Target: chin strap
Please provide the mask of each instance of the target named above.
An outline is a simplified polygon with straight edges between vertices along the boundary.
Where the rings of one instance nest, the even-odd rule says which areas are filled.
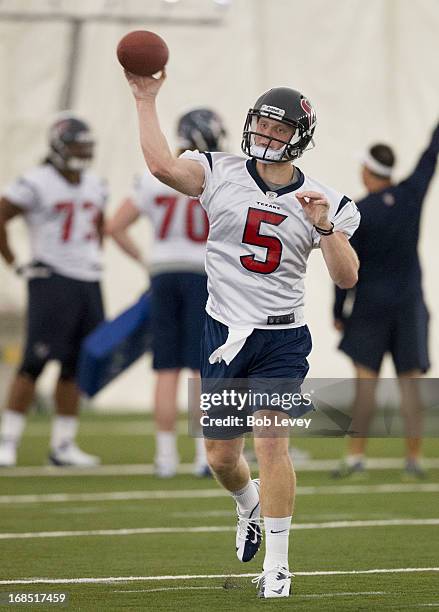
[[[272,163],[280,161],[282,157],[286,147],[285,146],[278,150],[276,150],[266,147],[260,145],[252,144],[250,148],[250,153],[252,156],[257,158],[261,161],[267,163]]]

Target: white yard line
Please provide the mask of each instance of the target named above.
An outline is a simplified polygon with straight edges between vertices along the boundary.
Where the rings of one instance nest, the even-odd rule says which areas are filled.
[[[0,504],[23,503],[51,503],[88,501],[117,501],[167,499],[176,499],[189,498],[187,499],[224,497],[226,493],[219,487],[215,489],[170,490],[134,491],[111,492],[76,494],[53,494],[0,496]]]
[[[195,590],[224,590],[224,586],[180,586],[178,587],[168,587],[149,589],[124,590],[114,590],[113,593],[148,593],[170,591]]]
[[[346,597],[367,596],[386,595],[389,593],[382,591],[367,591],[363,592],[343,592],[325,593],[309,594],[299,595],[295,594],[295,599],[315,599],[337,597]]]
[[[110,475],[114,476],[123,475],[150,475],[154,473],[154,468],[153,464],[126,464],[124,465],[103,465],[91,468],[83,468],[44,466],[17,467],[13,468],[0,468],[0,476],[5,477],[53,476],[106,476]],[[296,462],[298,471],[320,471],[327,472],[339,466],[339,459],[333,459],[331,460],[308,460],[305,462]],[[404,466],[404,461],[400,458],[370,458],[367,462],[367,466],[369,470],[381,470],[388,469],[402,470]],[[423,465],[428,469],[432,469],[439,468],[439,458],[423,459]],[[193,464],[184,463],[179,466],[179,474],[191,474],[193,470]]]
[[[234,525],[219,526],[177,527],[150,527],[126,529],[78,530],[32,532],[0,533],[0,540],[8,540],[46,538],[79,537],[108,536],[149,535],[165,534],[194,533],[233,532],[237,529]],[[434,526],[439,525],[439,518],[428,518],[424,519],[393,519],[371,520],[338,521],[315,523],[295,523],[292,527],[292,531],[305,530],[371,527],[414,526]]]
[[[12,495],[0,495],[0,504],[60,503],[69,502],[149,500],[160,499],[188,499],[224,497],[228,494],[218,487],[213,489],[165,490],[122,491],[94,493],[48,494]],[[411,484],[353,485],[315,486],[297,486],[297,494],[302,495],[339,495],[409,493],[439,493],[439,483],[415,483]]]
[[[21,579],[0,580],[0,585],[51,584],[92,584],[123,583],[151,581],[163,581],[184,580],[207,579],[240,578],[245,578],[254,577],[258,575],[254,573],[243,573],[241,574],[213,574],[179,575],[139,576],[111,577],[62,578],[50,578],[44,577]],[[439,572],[439,567],[412,567],[410,568],[384,568],[361,570],[332,570],[305,572],[294,572],[294,576],[303,576],[307,577],[320,576],[374,574],[403,573],[414,573]]]
[[[336,597],[348,597],[367,596],[386,595],[389,593],[382,591],[368,591],[364,592],[344,592],[324,593],[300,595],[294,594],[294,601],[301,599],[318,599]],[[113,593],[146,593],[167,592],[187,590],[224,590],[228,587],[222,586],[181,586],[177,587],[167,587],[148,589],[124,590],[114,590]]]

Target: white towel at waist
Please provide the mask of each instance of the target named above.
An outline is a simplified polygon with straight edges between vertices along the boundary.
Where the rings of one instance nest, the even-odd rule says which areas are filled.
[[[210,364],[219,363],[224,360],[228,366],[243,347],[248,337],[253,331],[254,328],[244,328],[238,329],[228,327],[228,335],[225,343],[216,349],[209,357]]]

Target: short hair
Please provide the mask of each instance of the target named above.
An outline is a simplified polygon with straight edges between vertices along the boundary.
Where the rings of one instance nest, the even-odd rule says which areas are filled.
[[[392,148],[388,145],[382,143],[378,143],[373,145],[369,149],[369,153],[371,157],[384,166],[389,167],[387,168],[392,169],[396,162],[396,158]],[[381,177],[380,173],[372,172],[374,174]]]

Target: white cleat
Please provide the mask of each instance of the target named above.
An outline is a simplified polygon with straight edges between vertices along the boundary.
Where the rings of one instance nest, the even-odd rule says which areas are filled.
[[[262,539],[262,534],[260,520],[260,504],[258,500],[257,505],[248,513],[241,515],[237,507],[238,521],[236,536],[236,553],[239,560],[243,562],[247,562],[253,559],[260,547]],[[259,493],[259,479],[254,479],[253,481]]]
[[[271,569],[264,571],[258,576],[251,581],[259,587],[258,593],[258,597],[263,598],[277,598],[290,596],[291,592],[291,577],[294,575],[286,568],[279,565]]]
[[[53,465],[63,467],[61,466],[82,467],[94,467],[100,464],[100,458],[96,456],[86,453],[79,448],[74,442],[72,442],[51,450],[49,457],[49,462]]]
[[[154,473],[156,477],[164,479],[169,478],[176,477],[178,464],[173,461],[165,461],[157,460],[154,465]]]
[[[0,467],[15,467],[17,460],[17,450],[16,445],[10,442],[4,442],[4,441],[0,443]]]

